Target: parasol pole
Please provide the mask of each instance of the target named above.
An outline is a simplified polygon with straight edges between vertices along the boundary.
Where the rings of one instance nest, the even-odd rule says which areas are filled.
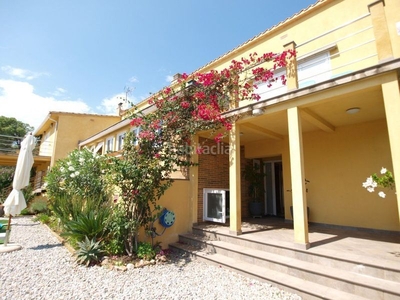
[[[9,238],[10,232],[11,220],[12,216],[13,215],[9,214],[8,225],[7,224],[6,235],[4,241],[4,246],[7,246]]]

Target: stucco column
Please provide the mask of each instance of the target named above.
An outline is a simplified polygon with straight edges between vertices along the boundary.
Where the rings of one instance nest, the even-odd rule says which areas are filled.
[[[290,166],[291,170],[292,195],[293,207],[294,237],[295,244],[301,248],[308,249],[310,246],[308,234],[308,225],[307,208],[306,193],[304,169],[303,147],[302,142],[302,128],[299,108],[295,107],[287,109],[289,136]]]
[[[380,0],[370,4],[368,7],[370,12],[372,21],[374,34],[378,57],[379,61],[385,60],[386,59],[393,58],[393,53],[391,43],[391,41],[386,18],[384,0]]]
[[[397,75],[396,72],[386,75],[382,84],[382,90],[384,101],[390,146],[391,154],[392,157],[393,173],[395,180],[395,186],[397,201],[398,212],[400,217],[400,148],[400,97],[399,84],[397,80]]]
[[[197,165],[195,166],[190,167],[189,173],[189,177],[191,189],[191,199],[190,204],[192,215],[192,223],[197,225],[198,221],[198,199],[199,195],[198,186],[198,169],[199,167]],[[194,150],[196,149],[191,149],[191,162],[197,164],[198,162],[198,156],[197,151]],[[192,144],[195,148],[199,143],[199,137],[196,135],[192,137]]]
[[[230,199],[230,234],[237,235],[241,235],[241,184],[240,161],[240,130],[239,125],[234,123],[229,133],[229,177]]]
[[[296,89],[298,89],[298,78],[297,65],[297,61],[296,57],[292,57],[292,58],[287,60],[286,71],[286,83],[288,91]],[[291,50],[295,51],[296,45],[296,43],[292,41],[292,42],[289,43],[283,46],[286,51]]]

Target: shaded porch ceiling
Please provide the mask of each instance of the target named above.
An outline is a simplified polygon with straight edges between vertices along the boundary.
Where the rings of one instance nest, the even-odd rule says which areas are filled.
[[[302,128],[303,132],[309,132],[317,130],[323,130],[329,132],[334,132],[335,128],[360,123],[369,122],[385,118],[385,113],[381,85],[331,97],[305,105],[300,105],[302,122]],[[269,107],[265,107],[263,115],[253,116],[248,116],[239,121],[241,136],[241,144],[263,139],[283,139],[283,137],[288,135],[288,124],[286,106],[281,110],[269,112]],[[354,114],[350,114],[346,112],[349,108],[359,107],[360,111]]]

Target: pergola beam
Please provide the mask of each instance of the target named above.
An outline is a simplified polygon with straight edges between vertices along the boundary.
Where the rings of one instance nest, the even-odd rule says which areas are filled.
[[[306,120],[312,124],[326,132],[333,132],[335,131],[335,127],[327,121],[318,115],[314,113],[308,109],[304,108],[305,109],[301,109],[301,114],[302,118]]]
[[[243,123],[245,124],[241,124],[241,126],[246,128],[261,135],[274,139],[279,140],[283,140],[283,136],[275,132],[264,128],[254,124],[250,123]]]

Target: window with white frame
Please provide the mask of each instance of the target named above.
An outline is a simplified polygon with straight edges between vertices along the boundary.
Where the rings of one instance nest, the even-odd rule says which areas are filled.
[[[106,152],[110,152],[114,151],[114,138],[112,137],[113,138],[108,138],[106,141]]]
[[[254,91],[260,96],[260,100],[263,100],[275,97],[284,93],[287,92],[287,86],[282,82],[281,78],[282,76],[286,76],[286,69],[281,69],[274,72],[274,77],[278,79],[271,83],[267,82],[262,82],[256,83],[256,84],[258,88]]]
[[[329,51],[324,51],[326,52],[316,54],[306,58],[298,60],[298,74],[299,88],[308,86],[327,80],[331,78],[331,70],[330,55]]]
[[[136,145],[134,146],[138,145],[139,134],[140,132],[140,127],[135,127],[137,128],[132,128],[131,130],[133,134],[135,137],[134,145]]]
[[[122,149],[124,144],[124,140],[126,135],[125,131],[124,133],[119,134],[117,138],[117,151],[123,150]]]

